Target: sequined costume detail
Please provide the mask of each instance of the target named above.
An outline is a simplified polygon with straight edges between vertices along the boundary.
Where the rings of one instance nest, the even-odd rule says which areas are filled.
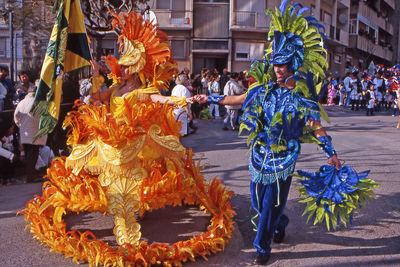
[[[252,97],[252,101],[245,101],[243,118],[242,122],[246,128],[252,129],[253,138],[250,146],[249,169],[253,182],[260,182],[264,184],[269,184],[274,182],[278,179],[285,179],[293,172],[297,158],[300,153],[300,139],[303,135],[303,130],[308,120],[316,121],[320,121],[319,108],[317,103],[300,95],[287,88],[279,88],[276,83],[270,83],[268,89],[262,86],[251,89],[256,91],[256,93],[249,93],[247,97]]]

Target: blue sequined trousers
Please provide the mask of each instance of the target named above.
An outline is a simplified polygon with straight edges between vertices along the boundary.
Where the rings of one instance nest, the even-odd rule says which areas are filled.
[[[256,249],[258,254],[270,255],[271,251],[271,242],[275,229],[280,228],[285,229],[289,222],[289,218],[283,213],[288,197],[292,177],[290,176],[285,180],[279,180],[279,191],[278,188],[277,183],[267,185],[251,182],[250,186],[252,203],[253,207],[259,215],[259,219],[256,237],[255,238],[253,244]],[[277,206],[277,200],[278,196],[280,204]]]

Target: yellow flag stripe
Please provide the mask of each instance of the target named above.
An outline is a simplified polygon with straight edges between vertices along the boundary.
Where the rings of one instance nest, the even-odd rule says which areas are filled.
[[[47,55],[46,54],[41,72],[41,80],[43,80],[49,87],[51,84],[51,82],[53,79],[54,59]]]
[[[65,56],[68,60],[65,61],[64,66],[64,71],[67,72],[80,68],[84,66],[89,66],[90,64],[90,62],[82,57],[69,50],[66,50]]]
[[[86,29],[84,25],[84,18],[83,14],[81,10],[80,4],[78,0],[74,0],[72,4],[71,9],[73,19],[68,18],[69,26],[69,32],[74,33],[85,33],[86,35]]]
[[[51,116],[57,120],[59,119],[60,107],[61,103],[62,89],[62,78],[57,78],[54,86],[55,87],[54,91],[54,95],[49,107],[49,113]]]

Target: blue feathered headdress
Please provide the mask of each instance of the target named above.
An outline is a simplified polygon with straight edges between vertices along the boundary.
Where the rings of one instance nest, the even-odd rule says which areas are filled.
[[[309,72],[313,73],[316,81],[325,77],[325,71],[328,67],[327,60],[327,53],[323,45],[323,35],[319,32],[325,28],[312,16],[303,16],[303,13],[311,10],[311,8],[303,7],[299,2],[292,5],[287,5],[288,1],[283,0],[279,8],[272,10],[266,10],[271,17],[270,29],[268,37],[272,42],[266,52],[266,57],[269,58],[270,64],[289,64],[289,70],[298,71],[305,73]]]
[[[298,70],[302,65],[304,57],[304,51],[303,42],[300,36],[296,35],[291,32],[287,33],[283,33],[275,30],[274,34],[273,47],[273,51],[271,56],[270,63],[274,65],[277,64],[289,64],[289,71],[293,70],[294,71]]]

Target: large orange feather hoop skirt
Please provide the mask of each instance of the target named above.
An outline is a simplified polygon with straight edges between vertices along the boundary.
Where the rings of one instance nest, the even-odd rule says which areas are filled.
[[[49,246],[51,250],[62,253],[67,257],[72,257],[75,262],[88,261],[90,265],[131,266],[146,266],[157,264],[180,266],[183,262],[223,250],[232,233],[234,212],[229,202],[233,194],[228,190],[215,178],[210,182],[206,182],[201,172],[202,166],[193,162],[193,153],[183,147],[179,140],[180,125],[175,119],[173,113],[174,106],[152,102],[150,96],[165,84],[166,78],[171,76],[172,59],[167,56],[162,65],[162,57],[149,58],[146,54],[146,62],[152,62],[150,66],[145,65],[142,74],[151,85],[133,91],[125,98],[112,96],[110,104],[93,103],[89,105],[77,102],[75,111],[71,111],[63,124],[70,129],[68,143],[72,148],[71,154],[66,158],[57,158],[47,171],[48,181],[43,184],[42,196],[35,196],[22,212],[34,237]],[[204,233],[185,241],[180,241],[173,244],[149,244],[141,240],[140,225],[135,216],[143,216],[146,211],[162,208],[168,205],[178,206],[183,204],[196,205],[212,216],[210,224]],[[79,213],[85,211],[114,215],[114,233],[119,247],[115,248],[98,239],[90,232],[68,231],[63,216],[68,213]],[[141,27],[151,27],[141,22],[141,17],[130,14],[131,21],[140,24],[135,31],[141,32]],[[154,37],[150,41],[167,48],[164,43]],[[165,56],[163,50],[151,49],[154,56],[159,50]],[[118,81],[117,72],[113,71],[114,78]]]

